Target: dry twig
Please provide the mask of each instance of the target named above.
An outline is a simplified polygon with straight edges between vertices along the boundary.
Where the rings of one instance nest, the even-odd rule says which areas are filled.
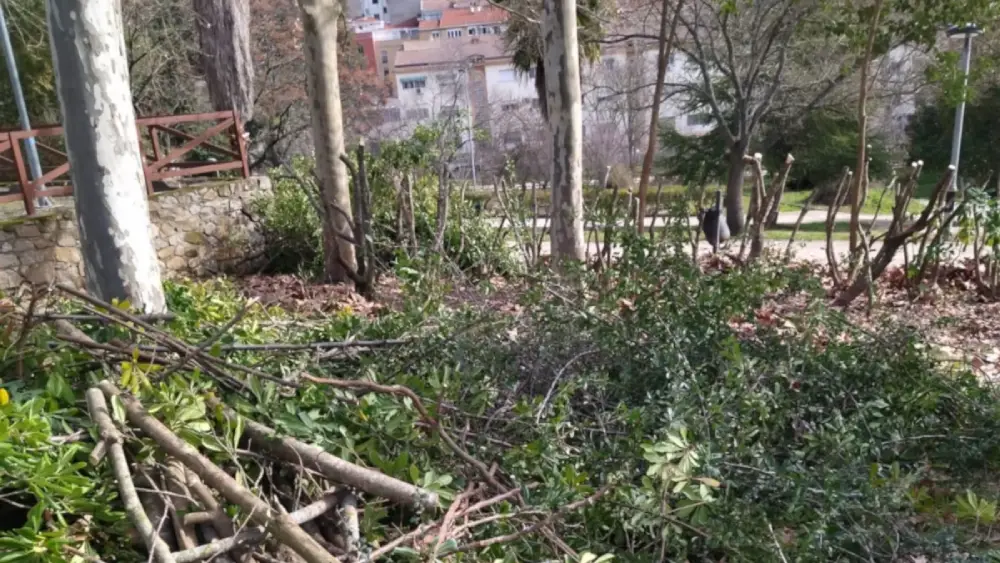
[[[98,388],[90,388],[86,393],[86,399],[91,418],[98,427],[101,441],[107,444],[107,450],[110,455],[113,469],[126,513],[139,532],[149,551],[158,563],[175,563],[175,558],[171,555],[169,547],[159,536],[145,512],[136,492],[122,444],[122,436],[114,426],[103,395]]]
[[[123,393],[107,380],[99,382],[98,386],[108,397],[116,397],[121,401],[129,420],[147,436],[156,442],[163,450],[183,463],[207,484],[216,489],[231,502],[239,506],[249,514],[251,521],[265,528],[309,563],[339,563],[338,559],[330,554],[286,515],[274,510],[186,442],[179,438],[158,420],[146,412],[137,400]]]

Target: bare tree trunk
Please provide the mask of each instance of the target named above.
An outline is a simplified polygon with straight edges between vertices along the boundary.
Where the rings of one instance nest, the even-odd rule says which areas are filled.
[[[668,32],[667,28],[669,0],[663,0],[661,6],[661,21],[659,37],[657,76],[653,94],[647,148],[643,160],[639,186],[639,213],[638,233],[643,233],[647,204],[647,196],[653,160],[657,147],[657,141],[660,101],[663,94],[665,77],[675,37],[681,11],[683,0],[678,0],[673,19]]]
[[[337,37],[341,3],[337,0],[299,0],[303,23],[305,56],[309,67],[308,81],[312,113],[312,124],[317,172],[322,184],[324,275],[329,282],[345,282],[351,280],[351,275],[356,269],[355,247],[351,242],[352,222],[348,173],[339,156],[346,154],[337,60]]]
[[[576,6],[575,0],[543,0],[544,15],[542,24],[544,41],[545,80],[549,127],[552,145],[552,212],[551,247],[554,261],[572,260],[585,261],[583,217],[582,163],[582,104]]]
[[[442,253],[444,249],[444,241],[447,224],[447,218],[448,214],[450,189],[449,183],[450,179],[446,164],[441,163],[438,173],[438,191],[436,215],[436,227],[434,241],[434,251],[438,253]]]
[[[248,122],[252,118],[254,93],[253,88],[254,75],[250,44],[250,10],[248,0],[193,0],[193,8],[197,15],[196,19],[201,53],[200,67],[205,77],[212,104],[217,111],[236,110],[242,122]]]
[[[74,194],[88,291],[104,301],[125,300],[147,313],[158,313],[166,310],[159,263],[152,241],[144,174],[132,100],[119,3],[78,0],[60,0],[48,3],[48,24]]]
[[[855,170],[859,172],[854,175],[850,193],[851,208],[850,231],[850,248],[853,264],[855,255],[859,247],[860,221],[860,213],[862,205],[862,196],[866,174],[863,173],[865,169],[867,156],[867,102],[869,87],[869,74],[878,27],[883,5],[883,0],[875,0],[874,13],[868,35],[866,49],[861,69],[860,86],[860,95],[858,103],[858,124],[859,130],[856,165]]]
[[[745,158],[746,144],[741,142],[730,146],[729,167],[725,200],[727,226],[729,227],[731,238],[739,235],[744,230],[743,201],[743,190],[745,175]]]

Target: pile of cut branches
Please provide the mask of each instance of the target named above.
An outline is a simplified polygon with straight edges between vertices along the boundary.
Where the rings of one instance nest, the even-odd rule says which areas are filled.
[[[579,556],[557,535],[555,524],[565,516],[595,503],[610,490],[609,486],[556,509],[530,507],[523,494],[534,485],[517,483],[497,466],[478,460],[433,416],[420,397],[408,387],[371,381],[314,377],[304,368],[285,378],[226,359],[226,354],[309,352],[316,361],[336,360],[332,352],[406,345],[407,340],[253,344],[219,344],[250,310],[248,306],[201,342],[189,343],[158,324],[172,316],[138,315],[67,286],[56,288],[71,301],[75,314],[62,314],[45,309],[56,301],[36,291],[25,308],[13,307],[20,326],[15,348],[18,355],[34,328],[52,326],[50,348],[67,347],[89,358],[98,378],[86,386],[85,399],[94,445],[89,457],[90,468],[101,468],[106,459],[123,508],[131,523],[134,547],[147,551],[149,560],[162,563],[277,561],[324,563],[382,560],[394,554],[419,554],[433,561],[452,555],[475,552],[538,534],[556,555]],[[350,406],[371,393],[396,399],[419,414],[420,426],[436,437],[467,469],[466,487],[447,502],[438,493],[337,456],[318,445],[300,440],[236,412],[232,400],[250,400],[264,384],[282,390],[291,401],[296,393],[334,391]],[[383,515],[388,505],[394,533],[371,540],[364,537],[366,511]],[[177,393],[175,383],[194,373],[208,379],[192,393]],[[101,561],[104,554],[73,550],[88,561]],[[513,532],[484,536],[503,521]],[[108,330],[87,332],[95,323]],[[27,377],[19,363],[17,377]]]

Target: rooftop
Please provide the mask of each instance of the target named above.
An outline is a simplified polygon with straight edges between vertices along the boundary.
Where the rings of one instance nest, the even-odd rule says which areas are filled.
[[[403,50],[396,54],[395,68],[399,71],[406,67],[415,67],[441,65],[450,63],[458,64],[470,57],[479,56],[488,60],[503,59],[508,58],[504,51],[503,36],[476,36],[457,39],[446,39],[432,42],[424,41],[403,42]]]
[[[421,19],[418,26],[422,29],[441,29],[483,24],[492,24],[504,22],[508,16],[506,11],[491,6],[487,7],[475,6],[477,7],[451,8],[444,8],[440,19]]]

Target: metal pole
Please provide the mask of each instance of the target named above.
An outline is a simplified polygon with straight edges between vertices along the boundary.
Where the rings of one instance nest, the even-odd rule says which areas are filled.
[[[721,212],[722,194],[721,190],[717,190],[715,194],[715,201],[714,208],[717,213],[717,218],[715,231],[715,240],[713,244],[713,254],[717,254],[719,246],[721,242],[721,227],[723,219]]]
[[[963,77],[962,97],[956,109],[952,141],[950,164],[955,167],[948,193],[948,205],[951,206],[959,187],[958,182],[959,166],[964,117],[971,58],[972,33],[967,33],[964,39],[964,44],[961,62]]]
[[[475,142],[473,132],[473,121],[471,99],[471,78],[472,66],[467,67],[466,78],[466,95],[467,107],[469,115],[467,126],[467,133],[469,137],[473,187],[477,186],[476,166],[475,157]]]
[[[11,42],[2,2],[0,2],[0,36],[5,56],[5,59],[14,99],[17,108],[22,129],[31,130],[30,122],[25,102]],[[33,179],[37,181],[43,176],[34,137],[27,137],[25,141],[26,149],[30,171]],[[37,207],[48,207],[52,204],[46,196],[38,199]]]

